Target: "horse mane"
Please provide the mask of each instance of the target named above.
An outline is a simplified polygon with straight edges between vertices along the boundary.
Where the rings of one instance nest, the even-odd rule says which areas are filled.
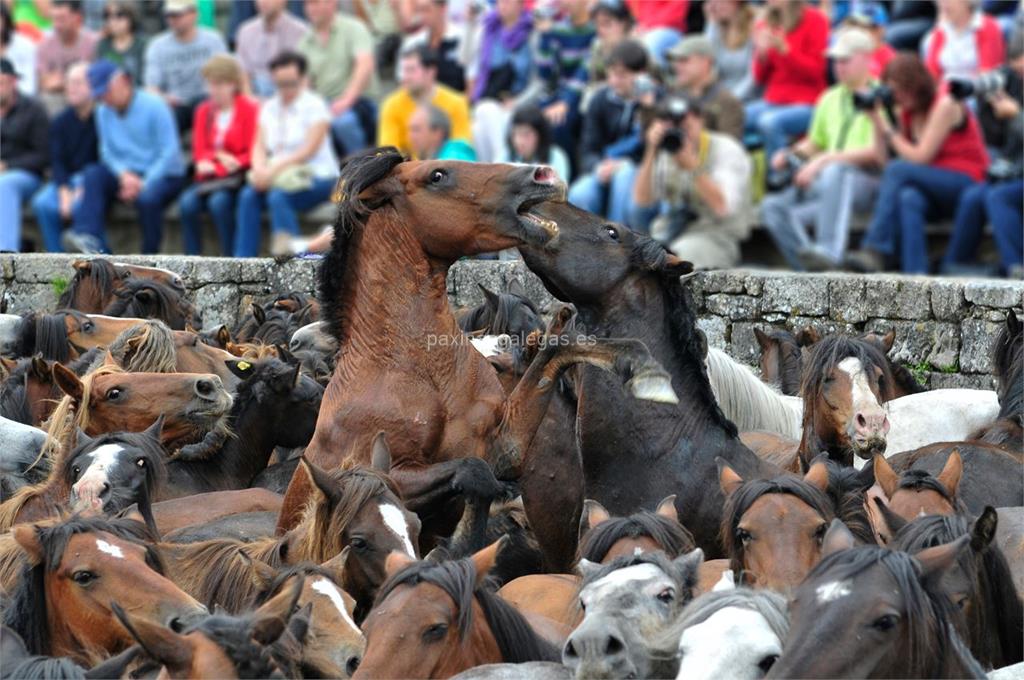
[[[659,545],[669,558],[673,558],[692,551],[696,546],[692,534],[680,523],[650,511],[641,511],[627,517],[611,517],[587,531],[581,539],[578,547],[577,560],[586,559],[593,562],[601,562],[615,543],[625,538],[648,537]]]
[[[302,562],[297,564],[284,567],[277,571],[275,575],[256,595],[252,604],[257,607],[270,599],[277,594],[290,579],[296,576],[326,578],[341,589],[341,585],[338,579],[338,574],[320,565],[309,562]]]
[[[1004,554],[997,544],[989,543],[978,550],[973,546],[960,552],[957,557],[958,566],[970,577],[973,589],[969,595],[973,603],[966,618],[971,648],[978,660],[987,667],[996,668],[1021,661],[1024,654],[1022,643],[1024,636],[1024,607],[1014,585],[1012,574]],[[929,515],[916,518],[901,528],[893,538],[892,547],[913,555],[927,548],[949,543],[972,532],[972,524],[964,514],[949,515]]]
[[[848,579],[876,565],[880,565],[889,572],[906,604],[908,644],[898,652],[906,664],[905,668],[916,677],[943,677],[952,670],[947,667],[952,662],[961,664],[964,670],[977,677],[984,677],[984,672],[959,637],[965,628],[962,614],[938,583],[920,578],[920,564],[911,556],[903,552],[872,545],[865,545],[833,553],[824,557],[810,572],[805,583],[817,578]]]
[[[790,432],[800,421],[802,408],[797,409],[796,397],[788,398],[776,388],[758,379],[750,369],[736,361],[720,349],[709,347],[705,360],[708,378],[717,402],[739,431],[768,430],[776,432]]]
[[[36,524],[34,529],[43,549],[43,560],[34,566],[26,560],[20,578],[3,613],[3,623],[22,638],[29,653],[35,655],[48,655],[50,642],[45,587],[45,573],[55,571],[59,566],[68,543],[74,535],[86,533],[106,533],[140,546],[145,550],[145,563],[160,575],[165,573],[164,563],[161,555],[152,544],[154,537],[143,524],[129,519],[98,517],[89,517],[74,515],[60,522]]]
[[[526,307],[540,319],[541,314],[535,303],[527,297],[513,293],[504,292],[496,294],[497,305],[493,306],[486,300],[480,304],[466,311],[458,320],[459,326],[464,332],[481,331],[486,335],[515,334],[520,332],[511,327],[511,319],[516,308],[522,305]],[[527,333],[534,330],[544,330],[540,325],[534,328],[527,329]]]
[[[1009,418],[1024,426],[1024,334],[1016,324],[1016,332],[1012,332],[1009,317],[995,340],[993,352],[993,363],[999,384],[1000,418]]]
[[[328,321],[329,331],[340,343],[344,342],[341,301],[351,249],[349,247],[352,235],[358,229],[365,228],[370,212],[379,205],[365,203],[359,196],[366,189],[387,177],[405,158],[395,147],[384,147],[364,154],[351,156],[342,163],[336,194],[340,198],[336,215],[331,249],[320,266],[318,298],[324,307],[320,316]]]
[[[737,575],[742,569],[744,550],[743,543],[737,536],[737,528],[744,515],[759,498],[768,494],[787,494],[795,497],[813,509],[828,523],[835,517],[834,509],[825,494],[798,476],[790,475],[782,475],[769,480],[759,479],[746,481],[726,498],[722,516],[721,531],[721,543],[729,554],[730,567]]]
[[[66,363],[71,359],[71,348],[65,320],[65,316],[71,316],[82,322],[87,318],[83,313],[74,310],[66,309],[50,314],[45,314],[38,312],[30,312],[24,316],[19,330],[18,355],[22,357],[29,357],[39,353],[46,359]]]
[[[870,482],[865,483],[856,469],[843,466],[829,459],[826,463],[828,470],[828,484],[827,495],[833,505],[835,516],[841,520],[859,542],[870,544],[876,542],[870,519],[864,504],[866,490],[873,484],[873,474]]]
[[[27,388],[28,372],[31,365],[31,359],[22,359],[3,381],[0,385],[0,416],[28,425],[32,425],[32,417],[29,407],[27,395]]]
[[[386,580],[379,590],[374,606],[378,606],[400,585],[414,586],[421,583],[430,583],[442,589],[454,602],[458,613],[456,623],[461,638],[465,639],[472,625],[473,602],[475,598],[496,641],[504,663],[522,663],[532,661],[560,661],[560,651],[535,632],[520,612],[510,605],[494,592],[493,584],[485,583],[476,587],[477,570],[471,558],[437,563],[422,561],[411,564]]]
[[[188,592],[208,608],[218,605],[230,612],[242,611],[254,603],[267,584],[255,566],[255,558],[249,554],[248,545],[235,539],[219,538],[187,544],[162,544],[163,549],[170,554],[175,582],[189,584]]]
[[[96,307],[102,306],[102,302],[114,293],[114,282],[120,279],[114,264],[105,258],[93,258],[88,261],[90,265],[87,272],[81,268],[77,268],[73,277],[59,299],[58,308],[76,309],[83,301],[78,299],[79,295],[87,282],[96,289]]]
[[[173,331],[160,319],[148,319],[121,332],[107,349],[118,364],[128,372],[165,373],[173,373],[177,371],[176,366],[177,359]]]

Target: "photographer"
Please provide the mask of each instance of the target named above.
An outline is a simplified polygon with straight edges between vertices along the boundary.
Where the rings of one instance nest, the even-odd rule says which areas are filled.
[[[790,148],[778,151],[770,161],[773,174],[787,173],[793,184],[780,192],[767,196],[762,203],[762,219],[779,250],[794,269],[820,271],[838,267],[846,248],[852,211],[868,211],[872,205],[878,188],[878,171],[884,159],[875,147],[872,123],[867,114],[858,109],[855,93],[869,85],[872,57],[875,47],[872,36],[861,29],[849,28],[843,30],[826,54],[832,58],[839,83],[826,91],[816,104],[808,136]],[[813,226],[814,240],[809,237],[807,226]]]
[[[694,101],[672,96],[660,106],[656,118],[648,128],[643,159],[637,174],[633,195],[637,214],[633,221],[639,226],[650,222],[652,235],[664,241],[671,239],[682,229],[682,235],[671,241],[671,249],[700,268],[721,268],[735,266],[740,260],[739,244],[750,233],[750,188],[751,162],[743,147],[729,135],[707,131],[700,111]]]
[[[858,251],[850,254],[846,264],[858,271],[877,271],[885,267],[887,259],[899,257],[903,272],[928,274],[929,264],[924,229],[926,220],[952,217],[964,191],[984,178],[989,160],[978,122],[966,104],[947,94],[937,94],[936,84],[922,61],[914,55],[900,54],[885,69],[884,83],[891,88],[898,124],[895,128],[879,102],[870,114],[875,128],[876,149],[895,157],[885,168],[872,221]]]
[[[1006,65],[998,71],[999,87],[993,92],[974,92],[978,102],[979,117],[986,140],[995,157],[986,183],[975,185],[964,192],[956,216],[954,229],[942,265],[942,273],[961,274],[975,267],[975,256],[983,235],[986,222],[991,225],[1003,273],[1013,278],[1021,278],[1024,258],[1024,217],[1021,212],[1024,201],[1024,92],[1024,35],[1018,34],[1010,40]]]

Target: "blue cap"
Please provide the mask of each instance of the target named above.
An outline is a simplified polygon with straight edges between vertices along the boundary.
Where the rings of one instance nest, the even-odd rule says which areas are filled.
[[[847,20],[857,25],[867,27],[883,27],[888,25],[888,17],[885,8],[875,1],[869,3],[865,3],[858,7],[848,15]]]
[[[93,98],[98,99],[102,98],[106,92],[110,82],[115,75],[121,70],[117,65],[107,59],[102,59],[93,63],[88,67],[87,76]]]

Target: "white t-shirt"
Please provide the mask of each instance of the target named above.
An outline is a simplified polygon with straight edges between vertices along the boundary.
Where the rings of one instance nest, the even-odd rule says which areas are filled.
[[[259,125],[269,158],[295,152],[305,141],[308,129],[314,124],[331,121],[330,112],[322,97],[306,89],[288,106],[283,105],[279,94],[266,101],[261,108],[259,116]],[[331,143],[329,130],[316,152],[307,162],[315,177],[326,178],[338,176],[338,165]]]
[[[18,81],[18,90],[25,95],[35,96],[37,88],[37,47],[31,40],[19,33],[12,31],[11,40],[3,56],[11,62],[20,77]]]

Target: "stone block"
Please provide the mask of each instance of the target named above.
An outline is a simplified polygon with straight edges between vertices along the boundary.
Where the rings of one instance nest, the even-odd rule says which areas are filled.
[[[766,324],[751,322],[734,322],[731,326],[729,354],[739,362],[752,366],[757,366],[760,362],[761,351],[753,332],[753,328],[763,328]]]
[[[709,346],[723,350],[727,350],[727,335],[728,323],[725,319],[715,316],[703,316],[697,320],[696,324],[698,328],[704,332]]]
[[[960,371],[964,373],[990,373],[993,369],[991,358],[993,343],[1001,327],[1001,324],[979,319],[966,319],[961,324]]]
[[[828,300],[829,304],[829,315],[832,320],[852,324],[865,322],[871,316],[865,295],[865,283],[862,277],[846,276],[832,278],[829,282]]]
[[[228,284],[209,284],[194,291],[194,300],[197,307],[202,312],[204,328],[210,329],[226,324],[230,330],[235,327],[239,319],[239,303],[240,293],[237,286]]]
[[[971,374],[953,373],[931,372],[928,376],[928,389],[936,389],[959,388],[993,390],[997,387],[994,376],[983,374]]]
[[[767,277],[764,281],[761,298],[761,309],[765,312],[785,312],[791,315],[825,315],[828,310],[828,284],[826,278],[804,275],[779,275]]]
[[[929,300],[928,279],[922,278],[885,275],[866,276],[866,287],[865,294],[867,306],[872,316],[893,319],[917,320],[929,318],[931,312]]]
[[[888,355],[894,362],[908,366],[916,366],[927,363],[932,356],[943,357],[951,350],[954,354],[959,351],[958,339],[958,327],[954,324],[945,322],[909,321],[886,319],[871,319],[864,325],[864,331],[883,333],[895,330],[895,341]],[[951,362],[935,365],[936,369],[955,363],[955,355]]]
[[[959,321],[962,317],[967,305],[964,295],[964,286],[962,281],[937,279],[932,282],[930,291],[932,315],[936,320],[951,321]]]
[[[5,296],[8,301],[8,313],[21,315],[32,311],[51,312],[56,309],[58,296],[53,286],[49,283],[31,284],[20,283],[8,287],[6,291]]]
[[[758,319],[758,299],[747,295],[735,295],[716,293],[706,296],[704,306],[708,313],[724,317],[731,320]]]
[[[725,293],[736,294],[744,292],[745,277],[733,270],[710,270],[712,271],[703,272],[697,276],[702,279],[704,293]]]
[[[1024,281],[986,279],[966,282],[964,286],[964,297],[969,302],[988,307],[1003,308],[1020,307],[1024,301]]]

